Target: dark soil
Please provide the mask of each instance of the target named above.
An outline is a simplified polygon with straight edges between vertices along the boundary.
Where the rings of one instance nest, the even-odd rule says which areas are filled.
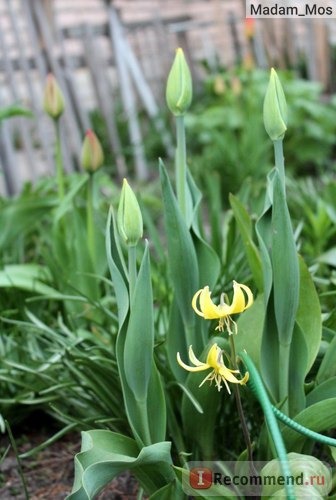
[[[30,500],[64,500],[71,491],[74,474],[74,455],[80,450],[80,432],[71,432],[53,444],[29,458],[21,459],[22,469]],[[19,427],[12,430],[19,453],[24,453],[44,442],[58,430],[52,422],[42,414],[37,414]],[[0,466],[0,500],[25,500],[24,488],[19,473],[18,465],[12,446]],[[135,500],[138,488],[136,480],[128,473],[124,473],[110,483],[98,496],[96,500]],[[9,439],[7,435],[0,437],[0,461],[10,442]]]

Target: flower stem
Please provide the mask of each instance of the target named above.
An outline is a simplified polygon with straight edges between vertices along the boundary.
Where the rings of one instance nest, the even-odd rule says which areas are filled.
[[[58,188],[59,200],[62,201],[64,197],[65,192],[64,183],[64,169],[62,156],[61,141],[60,127],[60,123],[59,119],[54,119],[55,129],[56,134],[55,153],[56,172],[57,178]]]
[[[176,177],[175,181],[176,183],[176,188],[178,203],[181,211],[184,218],[186,217],[186,144],[185,131],[184,116],[176,116],[177,147],[176,152],[175,166],[176,172],[175,171]]]
[[[283,140],[277,140],[273,142],[274,146],[275,161],[275,165],[279,172],[281,181],[284,189],[285,187],[285,170],[284,163],[283,144]]]
[[[247,450],[249,463],[250,461],[253,468],[253,450],[249,432],[248,430],[246,421],[242,405],[239,389],[238,385],[234,384],[234,393],[238,412],[241,423],[244,438]],[[237,360],[234,340],[233,335],[229,336],[230,341],[232,362],[234,369],[239,369],[238,366]]]
[[[94,233],[94,221],[93,198],[93,174],[89,173],[88,181],[87,186],[87,208],[86,206],[87,212],[86,211],[87,219],[87,232],[88,246],[94,270],[96,267],[96,253]]]
[[[132,304],[132,300],[133,298],[136,280],[137,276],[136,257],[136,246],[129,246],[128,249],[128,259],[129,281],[129,288],[130,304]]]

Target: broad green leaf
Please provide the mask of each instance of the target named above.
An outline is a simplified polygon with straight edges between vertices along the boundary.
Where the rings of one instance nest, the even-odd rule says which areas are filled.
[[[262,266],[264,286],[263,285],[265,305],[268,303],[271,292],[273,281],[273,277],[272,264],[270,256],[270,252],[272,244],[272,213],[273,191],[273,179],[275,170],[272,170],[267,178],[267,189],[265,197],[265,202],[263,212],[257,222],[255,227],[259,245]]]
[[[188,355],[188,347],[186,343],[186,339],[183,333],[184,326],[182,321],[181,314],[176,301],[176,298],[173,299],[170,310],[168,329],[166,341],[166,349],[169,365],[175,379],[180,382],[184,382],[187,376],[187,372],[177,363],[177,352],[179,352],[182,358],[186,359]]]
[[[124,348],[124,366],[126,379],[130,389],[138,400],[146,401],[149,380],[151,371],[153,355],[154,337],[153,312],[153,299],[150,272],[150,263],[149,259],[148,244],[146,246],[141,265],[135,286],[134,293],[131,304],[130,316],[127,331]]]
[[[285,345],[290,343],[299,301],[299,287],[300,283],[298,259],[290,217],[287,206],[284,189],[281,180],[277,171],[275,172],[273,186],[274,186],[273,197],[272,222],[272,252],[271,250],[273,273],[275,314],[279,335],[279,342]]]
[[[259,370],[260,365],[260,361],[262,338],[265,316],[265,308],[263,294],[259,294],[251,308],[245,311],[240,317],[237,322],[238,328],[238,333],[235,339],[235,343],[237,352],[246,350],[249,355]]]
[[[200,339],[196,338],[194,331],[195,316],[191,306],[192,297],[197,290],[199,285],[199,278],[197,258],[192,239],[188,229],[179,209],[166,171],[164,165],[160,161],[160,171],[164,209],[164,213],[168,247],[168,261],[177,302],[182,316],[188,343],[196,346],[201,345]]]
[[[148,388],[148,395],[146,403],[146,408],[151,440],[153,443],[163,441],[166,436],[167,428],[166,430],[167,420],[166,403],[162,380],[159,372],[154,361],[153,360],[151,375]]]
[[[178,477],[182,484],[183,490],[188,496],[192,498],[196,497],[204,500],[222,500],[223,498],[231,500],[237,499],[237,495],[230,489],[224,485],[214,484],[208,489],[201,490],[192,488],[190,484],[190,470],[186,467],[191,467],[188,463],[187,466],[183,468],[177,467],[175,465],[174,469]]]
[[[263,381],[271,395],[274,401],[279,401],[279,375],[280,371],[279,364],[279,342],[274,311],[273,294],[272,290],[266,312],[262,339],[260,359],[261,364],[260,365],[262,377]]]
[[[174,482],[172,482],[163,487],[158,490],[153,494],[150,496],[149,500],[183,500],[185,499],[185,495],[182,489],[182,487],[180,483],[175,479]]]
[[[299,258],[300,274],[300,281],[299,304],[297,312],[296,320],[303,334],[307,350],[307,364],[305,368],[305,375],[308,373],[316,358],[320,346],[322,334],[322,328],[321,309],[318,295],[308,269],[302,258]]]
[[[289,378],[288,397],[289,415],[292,417],[296,415],[305,408],[306,405],[304,389],[304,382],[306,373],[308,350],[302,330],[296,322],[294,328],[291,345],[289,367]]]
[[[314,387],[314,389],[307,394],[306,399],[306,405],[309,406],[326,399],[336,398],[336,376],[331,378]]]
[[[336,427],[336,398],[331,398],[316,403],[305,409],[292,419],[300,424],[316,432],[322,432]],[[288,450],[300,452],[304,443],[308,438],[287,427],[284,427],[282,433]]]
[[[4,270],[0,272],[0,288],[16,288],[37,294],[47,296],[51,296],[55,298],[62,298],[62,294],[57,290],[44,282],[50,280],[50,274],[48,268],[43,268],[42,266],[31,264],[22,264],[20,265],[11,265],[5,266]]]
[[[318,371],[316,378],[316,382],[320,384],[322,382],[331,378],[336,375],[336,365],[335,361],[336,357],[336,335],[331,342],[324,356]]]
[[[195,233],[194,244],[197,256],[199,272],[199,278],[200,288],[208,285],[210,289],[213,289],[219,277],[221,267],[219,257],[209,244],[201,237],[199,233]]]
[[[246,255],[254,280],[259,292],[262,292],[263,288],[263,281],[261,259],[259,252],[253,240],[252,233],[252,224],[248,212],[238,198],[231,194],[229,196],[230,204],[237,222],[244,246]]]
[[[170,452],[171,443],[162,442],[143,448],[140,452],[134,440],[122,435],[107,430],[97,430],[82,432],[82,451],[75,456],[75,479],[72,493],[66,499],[71,500],[92,500],[107,483],[124,470],[132,470],[149,494],[155,491],[166,483],[174,479],[174,474],[169,468],[171,463]],[[154,467],[151,475],[148,466],[155,466],[158,474],[154,473]]]

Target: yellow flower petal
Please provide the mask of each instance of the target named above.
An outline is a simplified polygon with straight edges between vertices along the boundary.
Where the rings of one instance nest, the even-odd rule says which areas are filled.
[[[219,306],[216,306],[211,299],[211,293],[208,286],[205,286],[201,292],[199,301],[200,303],[200,308],[203,314],[205,319],[216,319],[220,317],[221,316],[221,312]]]
[[[190,346],[189,349],[189,358],[192,363],[196,366],[204,366],[204,363],[203,363],[197,359],[193,351],[192,346]]]
[[[194,295],[192,301],[192,307],[196,313],[202,317],[204,317],[204,315],[202,311],[197,308],[197,300],[201,293],[202,293],[203,289],[199,289]]]
[[[220,356],[221,356],[221,350],[216,343],[214,344],[213,344],[208,353],[206,361],[206,362],[210,368],[211,367],[215,369],[218,368]]]
[[[181,359],[179,352],[177,354],[177,360],[180,366],[186,370],[192,372],[196,372],[203,371],[209,368],[210,367],[206,364],[202,363],[201,365],[193,367],[186,365]]]
[[[220,368],[219,372],[223,379],[224,377],[228,382],[233,383],[244,385],[248,381],[249,377],[249,373],[247,371],[245,374],[243,378],[239,379],[232,374],[235,373],[239,373],[239,370],[233,370],[229,369],[224,365]]]
[[[246,285],[240,284],[233,280],[233,287],[234,293],[232,303],[230,307],[230,314],[240,313],[242,312],[252,305],[253,301],[253,296],[251,290]],[[247,296],[247,303],[244,296],[243,289]]]

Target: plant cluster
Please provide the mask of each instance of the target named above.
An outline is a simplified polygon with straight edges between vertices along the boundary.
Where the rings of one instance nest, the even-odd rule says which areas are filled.
[[[0,273],[0,288],[3,290],[0,354],[1,412],[4,418],[12,419],[13,409],[41,406],[65,424],[59,435],[74,426],[82,430],[82,451],[75,456],[75,481],[69,500],[90,500],[122,470],[131,469],[146,495],[153,499],[182,499],[195,494],[192,478],[193,462],[234,460],[235,471],[221,470],[227,474],[271,475],[287,479],[265,486],[258,493],[267,497],[301,498],[303,494],[321,499],[334,494],[335,475],[321,460],[334,461],[336,441],[330,432],[336,425],[336,384],[332,265],[334,265],[333,185],[329,178],[328,195],[313,201],[309,195],[301,196],[286,179],[283,145],[289,121],[285,95],[277,73],[272,69],[267,88],[251,89],[251,106],[265,93],[262,117],[249,127],[262,135],[260,121],[273,146],[275,167],[269,169],[262,207],[254,203],[250,214],[249,189],[229,197],[230,209],[223,212],[221,190],[209,167],[202,171],[208,202],[204,211],[202,195],[187,164],[186,122],[192,98],[192,80],[182,49],[178,50],[167,82],[166,101],[176,123],[175,171],[172,175],[161,160],[159,164],[163,222],[151,205],[135,194],[127,180],[124,180],[118,203],[112,203],[107,216],[107,199],[100,193],[107,179],[98,170],[104,161],[102,149],[94,132],[88,132],[83,143],[82,165],[87,173],[72,177],[64,176],[59,133],[64,105],[61,91],[51,76],[46,85],[45,108],[55,122],[56,193],[52,182],[38,186],[34,193],[42,193],[37,199],[28,188],[14,201],[3,201],[0,216],[7,231],[0,241],[3,249],[3,270]],[[240,485],[233,490],[225,484],[210,484],[196,493],[204,499],[213,497],[242,498],[250,494]],[[324,477],[324,484],[295,484],[290,478]],[[237,137],[224,135],[225,148],[236,147]],[[265,164],[266,148],[258,152],[260,164]],[[324,287],[324,297],[319,297],[316,286]],[[294,218],[290,213],[289,200],[292,200]],[[302,183],[302,195],[308,190]]]

